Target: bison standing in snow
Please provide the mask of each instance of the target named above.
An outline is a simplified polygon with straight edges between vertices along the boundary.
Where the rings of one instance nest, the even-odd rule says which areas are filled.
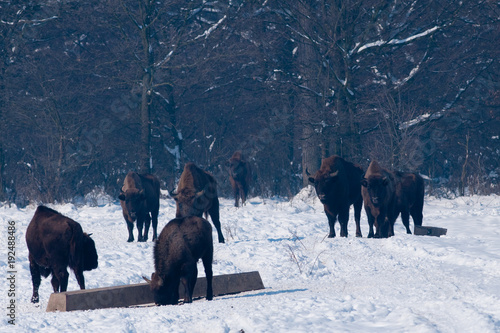
[[[409,216],[411,215],[415,226],[422,226],[425,185],[422,176],[416,173],[405,173],[397,171],[395,172],[396,186],[397,210],[396,217],[401,213],[402,220],[408,234],[412,234],[409,227]]]
[[[181,281],[185,290],[184,303],[191,303],[193,292],[197,279],[197,262],[201,258],[204,266],[207,283],[207,292],[206,296],[207,300],[212,300],[213,296],[212,283],[213,274],[212,269],[213,251],[212,228],[209,222],[201,217],[193,216],[173,219],[165,226],[155,244],[154,249],[154,258],[155,272],[152,273],[151,280],[144,278],[149,283],[154,296],[154,300],[157,305],[177,304],[179,299],[179,285]]]
[[[240,151],[236,151],[228,161],[227,163],[229,167],[229,178],[233,191],[235,198],[235,207],[238,207],[240,198],[242,205],[245,203],[248,193],[249,186],[251,175],[249,163],[245,159]]]
[[[156,176],[149,174],[138,174],[134,172],[129,172],[126,176],[119,197],[121,206],[123,211],[123,215],[127,225],[129,236],[127,241],[130,242],[134,241],[133,232],[134,221],[136,222],[138,231],[138,241],[141,242],[147,241],[149,229],[152,219],[153,241],[157,239],[157,229],[159,209],[160,187],[160,183]],[[143,232],[143,225],[144,227],[144,235]]]
[[[360,182],[363,175],[363,171],[361,167],[345,160],[338,156],[334,155],[322,160],[321,166],[314,176],[309,177],[309,181],[314,185],[319,199],[324,206],[324,211],[327,216],[330,229],[328,237],[335,237],[335,224],[337,216],[341,227],[340,234],[341,237],[348,237],[348,232],[347,228],[349,217],[349,207],[354,204],[354,211],[356,227],[356,237],[362,237],[360,226],[360,219],[362,204],[362,200],[360,186]],[[307,176],[309,174],[306,169]]]
[[[216,229],[218,234],[218,240],[220,244],[225,242],[221,229],[219,210],[219,201],[217,191],[217,183],[214,177],[209,173],[199,168],[194,163],[186,163],[178,184],[177,191],[171,191],[170,195],[175,199],[177,207],[176,212],[176,218],[191,216],[195,216],[202,217],[203,214],[209,214]]]
[[[377,161],[372,161],[369,166],[361,182],[362,186],[362,194],[364,205],[368,220],[369,228],[369,232],[368,237],[384,238],[393,236],[393,226],[397,216],[396,182],[393,173],[381,167]],[[373,228],[374,224],[376,228],[375,234]]]
[[[33,292],[31,302],[36,303],[40,302],[38,292],[41,281],[41,275],[47,277],[52,274],[51,282],[54,292],[65,292],[67,288],[69,275],[67,269],[68,265],[73,270],[81,289],[85,289],[85,282],[83,272],[98,268],[98,257],[94,242],[88,234],[84,233],[79,223],[45,206],[39,206],[36,211],[26,231],[26,241],[29,252],[30,271],[32,276]]]

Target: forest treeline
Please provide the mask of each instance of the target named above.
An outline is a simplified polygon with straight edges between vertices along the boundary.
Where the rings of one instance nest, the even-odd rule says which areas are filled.
[[[241,150],[252,165],[253,195],[293,195],[306,184],[304,174],[318,170],[322,158],[337,154],[366,168],[373,158],[392,170],[417,171],[428,177],[428,191],[436,194],[499,193],[500,155],[500,79],[499,74],[500,6],[497,0],[434,1],[336,0],[313,1],[279,0],[166,1],[124,0],[55,1],[0,1],[0,200],[24,204],[30,201],[69,201],[99,188],[115,198],[126,174],[131,170],[156,173],[165,189],[173,189],[185,163],[191,161],[215,175],[222,195],[230,195],[226,162],[235,150]]]

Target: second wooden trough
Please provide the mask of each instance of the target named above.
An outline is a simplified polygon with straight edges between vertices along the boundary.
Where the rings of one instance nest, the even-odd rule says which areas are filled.
[[[446,235],[447,231],[447,229],[446,228],[442,228],[426,226],[415,226],[414,229],[414,233],[415,235],[434,236],[440,237],[442,235]]]
[[[46,312],[57,311],[91,310],[96,309],[135,306],[154,303],[153,295],[147,282],[138,284],[72,291],[51,294]],[[214,276],[212,284],[214,296],[218,296],[262,289],[265,289],[258,271],[242,273]],[[193,294],[193,298],[202,297],[206,297],[206,277],[196,279],[197,280]],[[181,283],[179,290],[179,295],[184,295],[184,288]]]

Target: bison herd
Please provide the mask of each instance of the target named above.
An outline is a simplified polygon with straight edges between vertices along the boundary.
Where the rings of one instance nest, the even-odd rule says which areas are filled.
[[[176,217],[165,226],[158,237],[157,232],[160,192],[160,181],[153,175],[130,172],[126,175],[119,197],[129,236],[127,242],[134,242],[133,225],[137,226],[139,242],[147,241],[149,229],[152,221],[154,248],[154,271],[150,279],[144,278],[149,284],[157,305],[177,304],[179,299],[179,285],[182,281],[185,290],[184,303],[190,303],[197,278],[197,261],[201,259],[205,270],[207,281],[207,300],[213,299],[212,280],[213,241],[211,224],[206,220],[209,214],[216,229],[219,243],[224,243],[219,214],[219,201],[217,193],[217,182],[213,176],[192,163],[186,163],[176,190],[171,190],[170,195],[176,202]],[[356,237],[362,237],[360,226],[361,209],[364,202],[369,228],[368,238],[386,238],[394,235],[394,224],[400,213],[407,233],[411,234],[409,219],[410,214],[416,226],[422,225],[424,194],[424,180],[419,174],[390,171],[380,166],[377,161],[372,161],[366,172],[359,166],[336,155],[323,159],[319,170],[313,176],[306,170],[309,182],[314,185],[318,198],[323,205],[329,226],[329,237],[335,237],[335,221],[339,220],[341,237],[347,237],[350,205],[354,205],[354,217],[356,225]],[[52,284],[54,292],[66,292],[68,281],[67,266],[73,270],[81,289],[85,289],[83,271],[95,269],[98,265],[98,257],[95,245],[89,234],[83,232],[80,224],[45,206],[39,206],[27,228],[26,235],[33,288],[32,303],[39,302],[38,291],[42,275],[47,278],[52,273]],[[247,197],[250,178],[250,166],[239,151],[228,160],[229,178],[234,191],[235,205],[244,204]]]
[[[424,180],[418,173],[405,173],[398,171],[390,171],[381,167],[377,161],[372,161],[366,172],[358,165],[348,162],[338,156],[332,156],[322,160],[321,167],[313,177],[309,177],[309,181],[314,184],[318,197],[322,203],[329,222],[330,230],[329,237],[335,237],[334,225],[338,216],[342,237],[347,237],[347,225],[349,217],[349,208],[353,204],[356,227],[356,236],[361,238],[360,221],[361,206],[363,202],[369,225],[368,238],[386,238],[394,235],[394,224],[400,213],[407,233],[412,234],[409,225],[409,215],[413,217],[414,225],[421,226],[423,217],[422,213],[424,200]]]

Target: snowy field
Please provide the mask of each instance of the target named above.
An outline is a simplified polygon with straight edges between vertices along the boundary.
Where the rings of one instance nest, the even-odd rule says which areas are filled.
[[[364,210],[361,223],[364,238],[356,238],[352,208],[348,238],[325,239],[328,231],[327,220],[321,205],[310,186],[292,200],[252,198],[243,208],[234,208],[232,199],[221,199],[221,221],[227,244],[215,243],[213,271],[216,275],[259,270],[266,289],[257,291],[218,297],[209,302],[203,298],[192,303],[175,306],[109,309],[55,313],[45,313],[51,290],[50,279],[43,279],[40,288],[40,304],[36,306],[30,303],[32,288],[25,237],[25,230],[36,208],[32,206],[22,209],[0,205],[0,219],[5,231],[8,220],[15,220],[17,229],[16,266],[17,315],[15,328],[7,324],[7,235],[2,232],[0,264],[3,276],[0,285],[3,312],[0,332],[153,332],[159,330],[167,332],[481,332],[500,332],[500,196],[464,197],[451,200],[426,197],[424,209],[424,225],[447,228],[449,233],[442,238],[407,235],[399,218],[395,225],[395,237],[388,239],[367,239],[368,227]],[[99,268],[85,273],[87,288],[92,288],[142,283],[142,275],[149,276],[153,270],[152,243],[127,243],[127,231],[118,202],[95,207],[67,204],[50,206],[79,222],[85,231],[93,234],[99,256]],[[161,201],[158,233],[175,214],[174,200],[166,199]],[[74,274],[70,272],[68,290],[79,290]],[[199,277],[204,275],[203,267],[199,262]]]

